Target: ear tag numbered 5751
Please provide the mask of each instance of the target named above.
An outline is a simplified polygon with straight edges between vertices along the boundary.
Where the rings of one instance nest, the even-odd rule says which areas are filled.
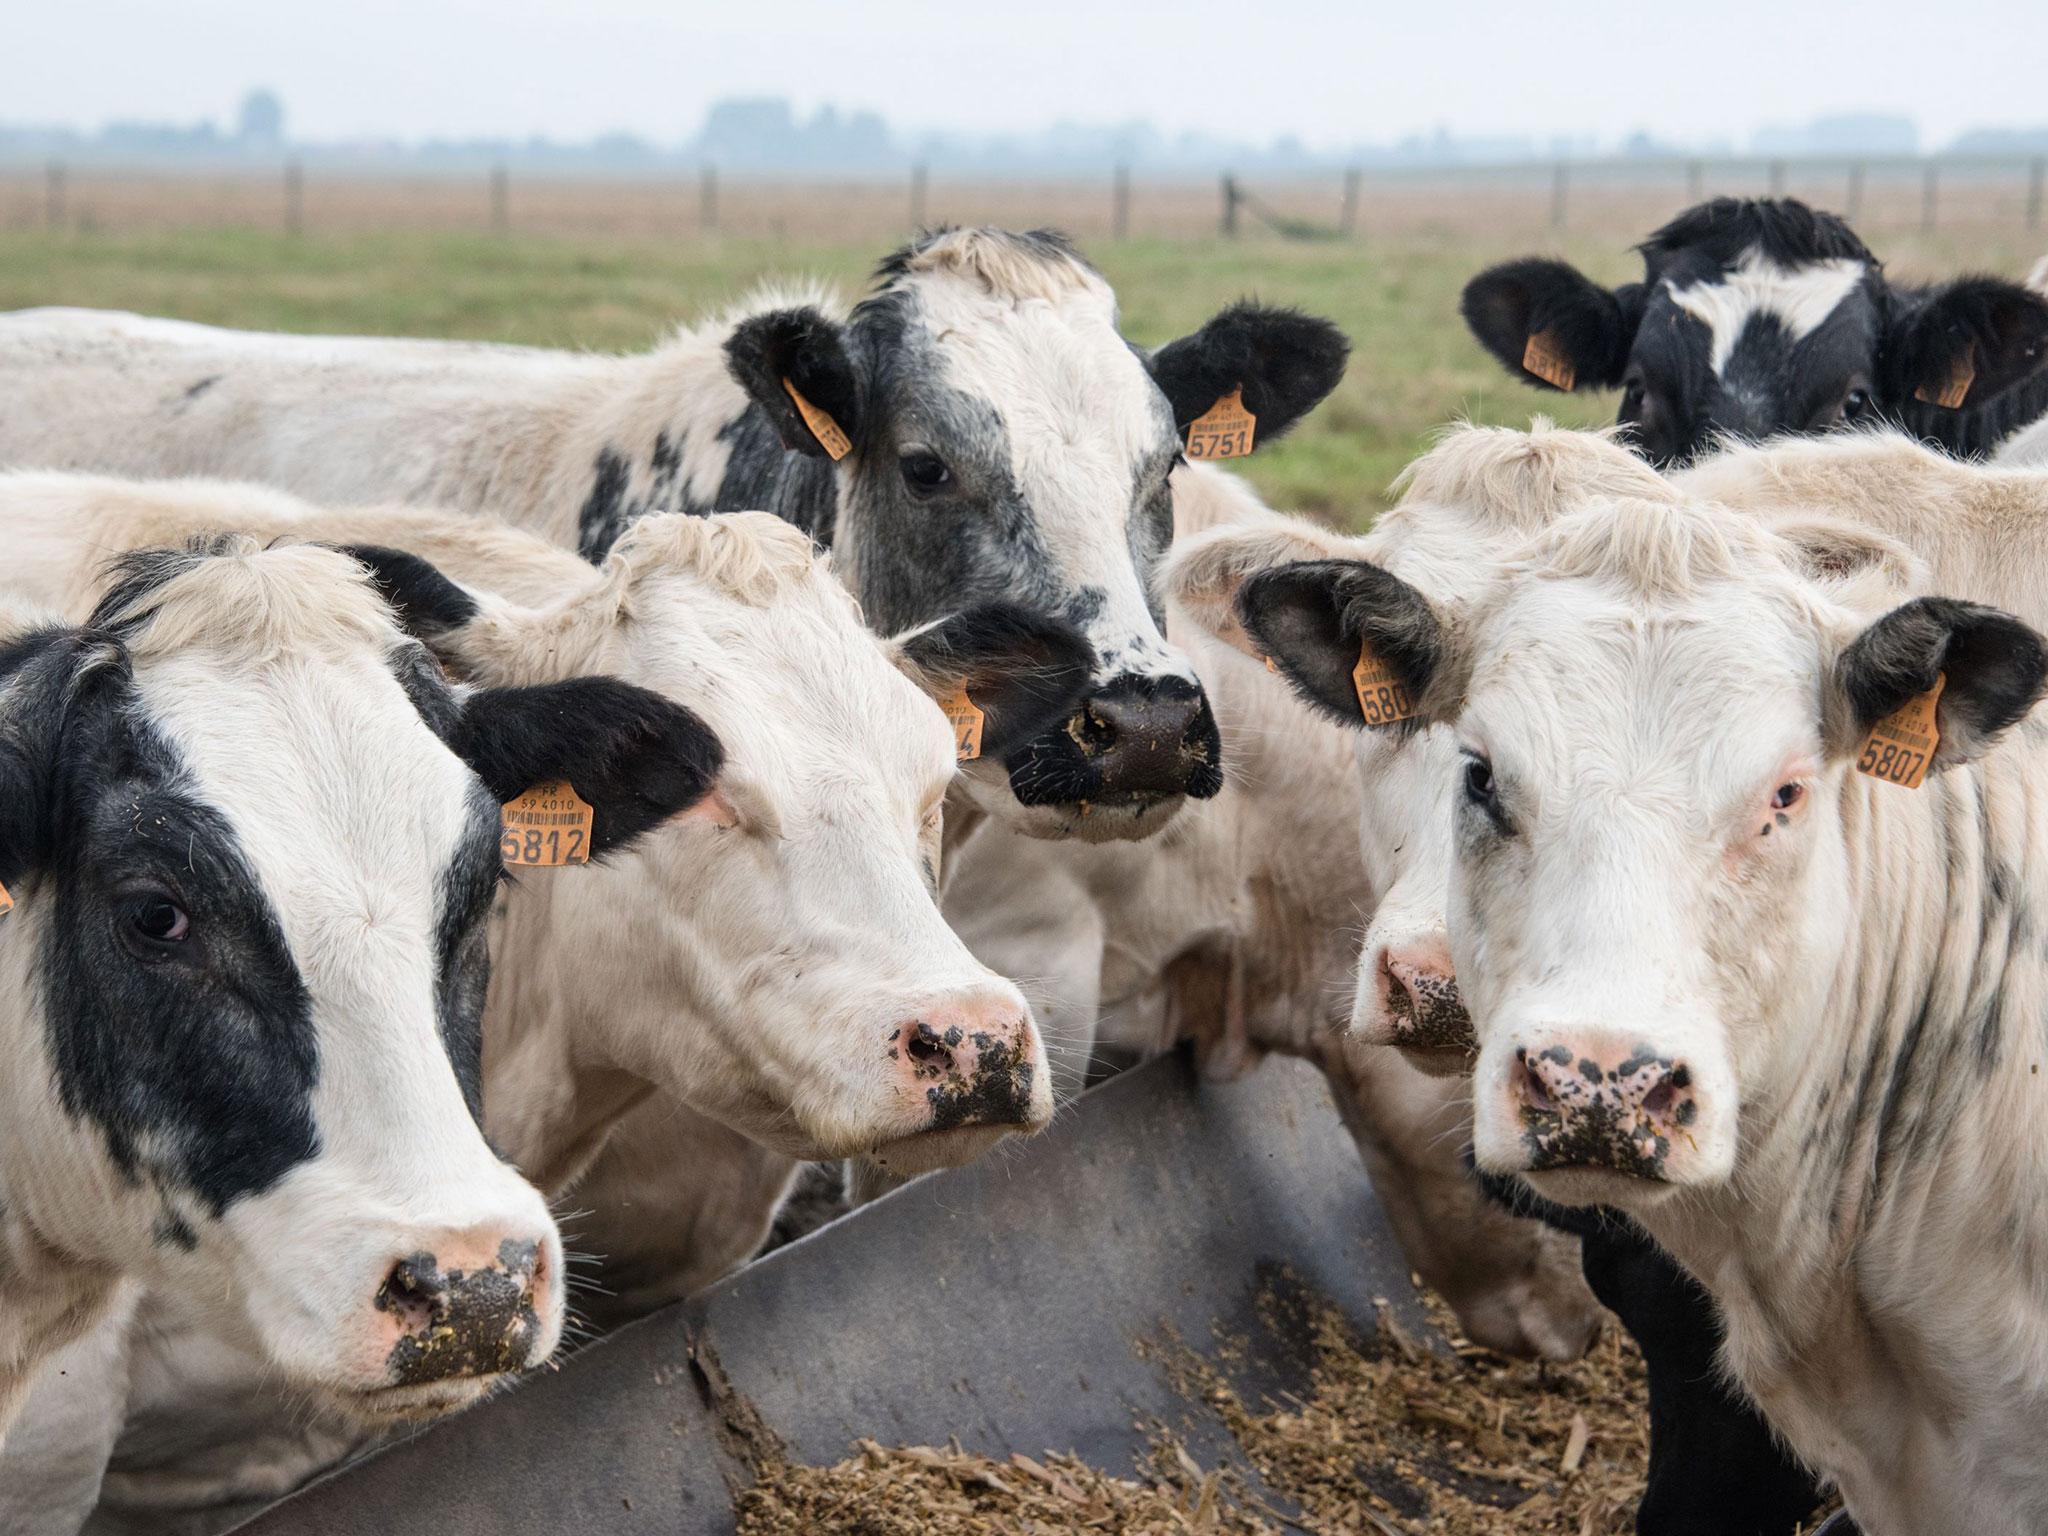
[[[594,810],[566,780],[539,783],[501,807],[501,853],[507,867],[539,868],[588,863]]]
[[[1945,674],[1938,674],[1933,687],[1875,723],[1866,737],[1856,765],[1859,772],[1908,789],[1921,787],[1940,739],[1936,716],[1937,704],[1945,686]]]
[[[1215,401],[1210,409],[1191,423],[1187,434],[1185,454],[1189,460],[1218,460],[1244,456],[1252,451],[1257,419],[1242,401],[1242,385]]]

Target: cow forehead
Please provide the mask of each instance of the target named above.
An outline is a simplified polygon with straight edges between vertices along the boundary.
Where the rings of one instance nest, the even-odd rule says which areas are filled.
[[[1786,266],[1752,246],[1732,267],[1690,279],[1666,278],[1662,286],[1671,303],[1706,326],[1710,339],[1709,363],[1717,377],[1723,374],[1747,326],[1760,315],[1774,318],[1793,344],[1814,333],[1869,276],[1870,264],[1850,257],[1823,258]]]

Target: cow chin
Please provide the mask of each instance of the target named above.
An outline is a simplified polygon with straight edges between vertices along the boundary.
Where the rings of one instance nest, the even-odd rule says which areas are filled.
[[[1520,1177],[1540,1196],[1556,1204],[1571,1207],[1609,1207],[1636,1212],[1645,1212],[1675,1197],[1684,1186],[1595,1166],[1573,1166],[1521,1171]]]
[[[485,1377],[410,1385],[392,1386],[367,1391],[322,1393],[323,1400],[341,1416],[369,1430],[425,1422],[466,1409],[516,1379],[516,1373],[507,1372]]]
[[[876,1166],[895,1177],[906,1178],[969,1163],[987,1152],[1007,1136],[1018,1132],[1020,1128],[1003,1126],[965,1126],[948,1130],[927,1132],[886,1142],[870,1150],[866,1155]]]
[[[1012,799],[1002,818],[1020,834],[1041,840],[1104,843],[1143,841],[1159,832],[1177,815],[1188,797],[1178,794],[1150,796],[1113,796],[1064,804],[1025,806]]]

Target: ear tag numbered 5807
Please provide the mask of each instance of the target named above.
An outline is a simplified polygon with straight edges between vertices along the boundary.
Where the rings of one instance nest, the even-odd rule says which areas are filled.
[[[985,713],[971,701],[963,684],[940,702],[954,733],[956,746],[956,761],[966,762],[978,759],[981,755]]]
[[[539,783],[501,807],[501,853],[507,867],[539,868],[588,863],[594,810],[566,780]]]
[[[1364,721],[1369,726],[1392,724],[1412,717],[1417,712],[1405,686],[1386,663],[1374,652],[1368,642],[1361,641],[1360,658],[1352,674]]]
[[[1936,708],[1945,685],[1945,674],[1938,674],[1933,687],[1875,723],[1866,737],[1856,765],[1859,772],[1908,789],[1921,787],[1939,742]]]
[[[850,453],[851,443],[845,432],[831,415],[808,400],[789,379],[784,378],[783,386],[809,429],[829,457],[836,463]]]
[[[1210,409],[1191,423],[1188,429],[1185,454],[1189,460],[1218,460],[1243,456],[1252,452],[1257,418],[1243,405],[1241,385],[1215,402]]]

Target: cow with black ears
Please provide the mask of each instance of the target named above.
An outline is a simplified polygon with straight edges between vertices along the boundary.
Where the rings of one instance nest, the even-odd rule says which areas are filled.
[[[1517,379],[1563,391],[1621,388],[1618,420],[1643,454],[1661,466],[1687,462],[1722,434],[1751,439],[1891,421],[1955,454],[1981,456],[2048,410],[2048,298],[2006,280],[1978,275],[1927,286],[1897,284],[1843,220],[1795,201],[1721,198],[1691,208],[1643,241],[1644,280],[1608,290],[1556,259],[1524,258],[1492,267],[1470,281],[1461,299],[1462,314],[1475,336]]]
[[[706,793],[720,763],[717,740],[685,710],[608,678],[568,679],[549,688],[458,690],[398,627],[357,563],[329,550],[229,538],[186,550],[145,550],[116,562],[111,586],[84,624],[17,623],[0,653],[0,1061],[0,1439],[45,1362],[119,1306],[128,1279],[189,1298],[303,1397],[365,1424],[448,1412],[553,1352],[563,1317],[562,1246],[543,1199],[488,1147],[476,1120],[486,923],[499,881],[499,803],[537,782],[567,776],[606,809],[595,850],[606,853]]]
[[[1111,285],[1061,236],[980,228],[929,233],[882,261],[873,291],[851,308],[823,294],[767,294],[638,358],[601,357],[438,342],[254,335],[115,314],[54,310],[0,317],[0,460],[145,475],[220,474],[269,483],[332,505],[399,499],[496,514],[600,561],[624,529],[646,513],[769,509],[833,550],[837,569],[878,631],[894,634],[998,598],[1076,626],[1096,652],[1089,692],[1069,719],[966,771],[963,789],[979,807],[1038,835],[1102,840],[1150,836],[1185,799],[1213,797],[1223,781],[1215,722],[1188,660],[1168,644],[1148,582],[1172,532],[1169,477],[1183,454],[1229,456],[1275,441],[1339,382],[1349,346],[1328,322],[1247,302],[1227,308],[1194,333],[1148,353],[1123,337]]]

